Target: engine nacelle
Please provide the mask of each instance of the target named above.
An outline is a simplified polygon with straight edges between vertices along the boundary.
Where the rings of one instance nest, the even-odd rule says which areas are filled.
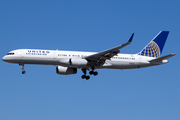
[[[69,60],[71,66],[74,67],[78,67],[76,68],[81,67],[79,68],[83,67],[86,67],[88,63],[89,62],[85,59],[79,59],[73,58]]]
[[[67,67],[60,66],[56,67],[56,73],[58,74],[65,75],[76,74],[77,72],[77,68],[71,68]]]

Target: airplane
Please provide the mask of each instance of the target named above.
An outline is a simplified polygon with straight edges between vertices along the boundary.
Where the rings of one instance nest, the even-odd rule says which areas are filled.
[[[26,70],[25,72],[24,65],[27,64],[32,64],[51,65],[55,65],[56,67],[56,72],[57,74],[66,75],[75,74],[77,73],[77,69],[81,69],[83,73],[84,74],[80,77],[83,79],[87,79],[86,80],[90,79],[90,75],[94,75],[95,77],[98,73],[95,69],[101,69],[105,68],[110,69],[130,69],[141,68],[159,65],[164,64],[169,62],[165,59],[167,59],[177,54],[171,54],[164,56],[160,57],[161,54],[168,35],[170,31],[160,31],[139,53],[133,54],[120,54],[120,50],[118,49],[121,49],[131,43],[134,35],[134,32],[131,36],[127,42],[123,44],[113,48],[100,52],[90,52],[68,51],[52,50],[30,49],[19,49],[11,51],[1,59],[4,61],[10,63],[15,63],[20,65],[22,70],[22,74],[25,74]],[[89,75],[87,75],[87,71],[89,71]]]

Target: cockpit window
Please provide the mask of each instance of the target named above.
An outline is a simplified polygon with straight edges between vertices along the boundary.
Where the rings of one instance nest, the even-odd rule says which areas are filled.
[[[6,55],[14,55],[14,53],[9,53]]]

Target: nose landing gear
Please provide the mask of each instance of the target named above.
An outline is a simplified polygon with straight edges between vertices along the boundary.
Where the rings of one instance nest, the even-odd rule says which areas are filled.
[[[23,74],[27,73],[26,72],[24,68],[24,64],[18,64],[22,66],[21,69],[23,70],[22,73]]]

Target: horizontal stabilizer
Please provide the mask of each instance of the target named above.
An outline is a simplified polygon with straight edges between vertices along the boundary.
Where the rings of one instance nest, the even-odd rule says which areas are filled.
[[[151,62],[158,62],[169,58],[177,54],[170,54],[165,56],[164,56],[148,61]]]

